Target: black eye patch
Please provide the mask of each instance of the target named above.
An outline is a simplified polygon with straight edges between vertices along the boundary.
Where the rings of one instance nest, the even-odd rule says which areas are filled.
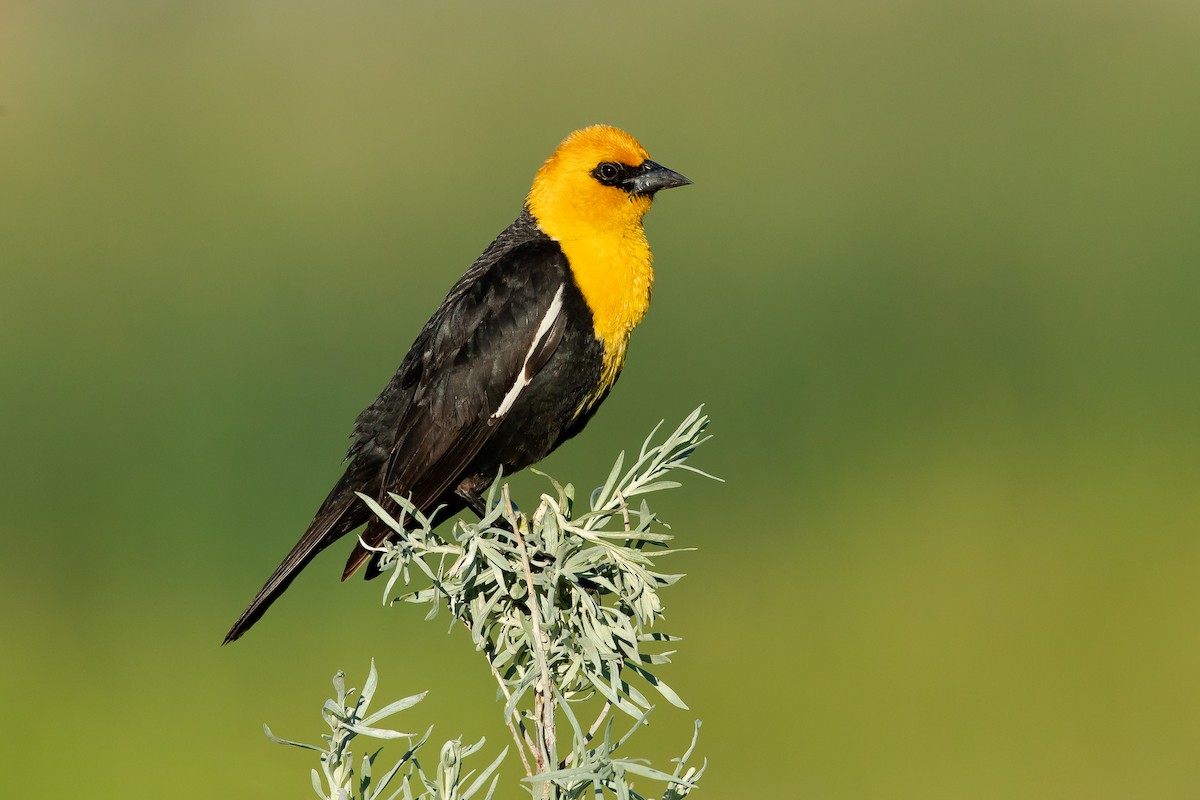
[[[619,162],[601,162],[591,171],[591,175],[601,184],[607,186],[619,186],[623,183],[637,174],[638,168]]]

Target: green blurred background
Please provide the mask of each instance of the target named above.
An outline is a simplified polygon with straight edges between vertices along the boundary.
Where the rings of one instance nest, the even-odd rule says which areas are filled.
[[[588,488],[661,417],[673,423],[703,401],[717,437],[695,459],[728,483],[692,482],[658,502],[683,544],[701,548],[676,563],[692,576],[668,594],[668,630],[686,638],[666,677],[692,704],[691,714],[664,706],[634,752],[663,762],[684,747],[693,716],[704,720],[700,750],[713,764],[698,797],[942,798],[1200,797],[1200,156],[1200,5],[1185,0],[980,2],[502,4],[65,2],[0,2],[0,606],[7,797],[298,797],[309,793],[306,755],[267,743],[259,727],[312,740],[335,668],[359,685],[372,655],[380,662],[382,697],[432,690],[404,724],[506,743],[490,679],[463,636],[421,622],[417,609],[379,607],[379,585],[336,582],[345,547],[325,553],[247,639],[220,649],[222,634],[301,531],[336,476],[354,415],[376,395],[451,282],[518,210],[535,168],[569,130],[601,120],[625,127],[696,186],[662,196],[647,221],[658,262],[655,300],[618,389],[588,431],[544,467]],[[517,495],[535,499],[540,483],[524,479]]]

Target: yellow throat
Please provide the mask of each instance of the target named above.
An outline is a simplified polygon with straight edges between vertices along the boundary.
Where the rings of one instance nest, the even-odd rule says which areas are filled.
[[[601,185],[590,173],[600,163],[608,161],[638,166],[649,156],[634,138],[616,128],[597,125],[572,133],[538,171],[526,204],[543,232],[558,242],[566,256],[577,285],[592,312],[595,335],[605,347],[600,385],[588,404],[596,401],[613,385],[622,368],[630,332],[644,318],[650,302],[653,279],[652,257],[641,221],[651,204],[651,197],[630,194],[617,187]]]

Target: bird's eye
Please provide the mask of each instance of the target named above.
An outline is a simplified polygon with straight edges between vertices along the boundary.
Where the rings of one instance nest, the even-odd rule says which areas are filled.
[[[611,182],[616,180],[620,172],[619,168],[613,163],[606,162],[600,164],[597,169],[599,177],[604,181]]]

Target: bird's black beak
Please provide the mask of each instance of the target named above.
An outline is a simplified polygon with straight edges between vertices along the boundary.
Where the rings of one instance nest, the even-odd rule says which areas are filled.
[[[690,179],[655,162],[646,159],[637,169],[636,173],[622,182],[622,187],[632,194],[651,196],[660,190],[687,185],[693,183]]]

